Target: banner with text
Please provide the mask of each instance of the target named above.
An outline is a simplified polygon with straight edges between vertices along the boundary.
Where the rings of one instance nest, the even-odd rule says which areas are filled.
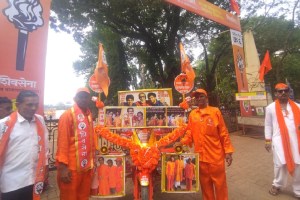
[[[241,31],[240,21],[238,17],[215,5],[205,0],[165,0],[165,1],[173,4],[185,9],[198,15],[202,16],[211,20],[217,22],[235,30]]]
[[[39,114],[43,114],[44,89],[45,71],[45,65],[47,45],[47,38],[51,0],[29,1],[23,1],[19,4],[17,0],[4,0],[0,2],[0,53],[1,57],[0,62],[0,88],[1,96],[5,96],[13,100],[21,90],[31,90],[37,93],[40,98],[40,106],[38,112]]]
[[[236,78],[238,86],[238,92],[248,92],[248,83],[246,75],[245,59],[244,55],[243,44],[243,40],[241,32],[230,29],[231,35],[231,39],[233,52],[235,69],[236,74]],[[252,112],[250,102],[248,101],[240,101],[240,105],[241,115],[244,116],[252,116]]]

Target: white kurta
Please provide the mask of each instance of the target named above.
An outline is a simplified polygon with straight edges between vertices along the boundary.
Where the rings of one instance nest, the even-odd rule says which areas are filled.
[[[285,159],[281,136],[279,125],[276,114],[275,103],[274,101],[273,103],[272,103],[266,107],[265,126],[265,138],[268,139],[272,139],[273,156],[274,164],[277,166],[279,166],[287,163]],[[287,127],[290,140],[291,149],[294,161],[296,164],[300,164],[300,157],[298,147],[298,142],[295,127],[294,120],[294,116],[290,105],[288,102],[287,106],[287,110],[288,114],[286,116],[285,111],[281,111],[283,112],[284,119]],[[299,104],[296,105],[300,108]]]
[[[0,186],[1,192],[6,193],[12,191],[34,184],[35,180],[37,161],[38,163],[38,153],[39,149],[38,140],[38,136],[36,123],[34,119],[30,122],[25,119],[18,113],[17,116],[17,120],[15,125],[11,132],[6,151],[5,160],[3,164],[2,169],[0,169]],[[36,115],[42,123],[44,128],[45,134],[46,163],[47,165],[48,159],[47,157],[48,153],[48,131],[42,116]],[[3,133],[5,123],[9,117],[0,120],[0,139]]]

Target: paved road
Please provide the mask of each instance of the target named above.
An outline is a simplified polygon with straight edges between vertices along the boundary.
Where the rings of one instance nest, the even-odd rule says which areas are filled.
[[[234,160],[232,166],[226,169],[227,175],[227,179],[229,190],[229,200],[290,200],[294,199],[290,185],[284,190],[278,196],[274,197],[267,193],[271,185],[273,174],[272,154],[264,150],[264,141],[260,138],[254,138],[247,136],[240,135],[239,133],[234,133],[230,135],[235,148],[235,152],[233,158]],[[201,199],[201,192],[192,194],[169,194],[160,192],[160,182],[156,180],[154,198],[156,200],[197,200]],[[50,172],[50,184],[52,185],[42,196],[42,200],[59,200],[55,177],[57,172]],[[131,178],[126,179],[126,196],[118,199],[125,200],[133,200]]]

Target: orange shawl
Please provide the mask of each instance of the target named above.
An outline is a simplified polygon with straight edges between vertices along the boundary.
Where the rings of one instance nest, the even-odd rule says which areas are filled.
[[[38,161],[36,169],[36,173],[35,182],[33,190],[33,199],[35,200],[39,200],[40,198],[40,194],[42,193],[44,184],[45,168],[45,151],[46,153],[45,146],[44,129],[42,124],[40,120],[35,116],[34,117],[36,122],[37,128],[37,132],[39,139],[38,144],[40,148],[40,150],[38,156]],[[3,134],[2,138],[0,140],[0,169],[4,163],[5,156],[11,132],[12,132],[14,126],[17,121],[17,110],[10,115],[10,119],[6,122],[6,129]]]
[[[283,148],[288,170],[291,175],[293,174],[295,168],[295,164],[293,158],[291,150],[291,146],[290,144],[288,130],[284,120],[280,105],[279,100],[276,100],[275,102],[276,114],[279,126],[282,139]],[[298,143],[298,150],[300,154],[300,144],[299,146],[300,138],[300,111],[298,107],[293,101],[289,99],[289,103],[291,106],[294,117],[294,120],[297,137]]]

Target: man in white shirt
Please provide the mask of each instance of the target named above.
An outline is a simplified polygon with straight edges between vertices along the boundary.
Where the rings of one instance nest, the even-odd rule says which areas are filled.
[[[39,98],[37,94],[31,91],[25,90],[19,93],[16,100],[16,103],[18,110],[0,121],[0,187],[2,194],[2,200],[32,200],[35,195],[39,195],[42,191],[44,178],[47,171],[48,133],[43,117],[35,114],[38,108],[39,102]]]
[[[268,152],[272,149],[273,150],[274,172],[274,178],[272,186],[268,193],[275,196],[279,193],[280,189],[286,186],[288,176],[288,172],[292,176],[293,180],[292,184],[295,197],[300,198],[300,148],[299,144],[300,140],[300,105],[296,103],[289,99],[289,88],[286,84],[278,83],[275,87],[275,95],[277,98],[277,100],[266,107],[265,126],[265,147]]]

